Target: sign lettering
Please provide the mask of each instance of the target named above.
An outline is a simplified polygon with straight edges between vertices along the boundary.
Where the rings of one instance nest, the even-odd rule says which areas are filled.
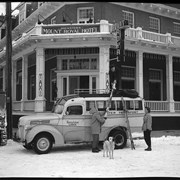
[[[88,26],[80,25],[70,25],[66,26],[43,26],[42,29],[42,34],[65,34],[80,33],[93,33],[100,32],[100,25],[86,25]]]

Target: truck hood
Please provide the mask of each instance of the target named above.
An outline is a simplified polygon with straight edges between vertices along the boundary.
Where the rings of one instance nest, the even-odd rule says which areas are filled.
[[[32,115],[22,116],[19,120],[19,125],[29,125],[31,123],[38,124],[38,122],[44,122],[43,125],[44,123],[48,124],[46,123],[50,124],[48,123],[53,124],[57,124],[59,119],[60,119],[59,115],[55,113],[38,113],[34,115]]]

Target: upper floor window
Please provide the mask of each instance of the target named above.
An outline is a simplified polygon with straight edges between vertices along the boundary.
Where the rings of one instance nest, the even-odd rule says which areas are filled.
[[[56,24],[56,17],[55,15],[52,19],[51,17],[51,24]]]
[[[174,33],[176,34],[180,34],[180,23],[173,22]]]
[[[78,23],[93,23],[94,21],[94,8],[92,7],[84,7],[82,8],[78,8],[77,12],[78,10],[77,14],[78,18],[77,16]]]
[[[134,28],[134,13],[128,11],[124,11],[123,9],[122,13],[123,11],[123,20],[128,20],[128,21],[132,28],[133,26]]]
[[[151,31],[159,33],[160,31],[160,19],[159,18],[149,17],[149,27],[151,30]]]
[[[25,10],[23,10],[19,12],[19,24],[23,22],[25,19]]]

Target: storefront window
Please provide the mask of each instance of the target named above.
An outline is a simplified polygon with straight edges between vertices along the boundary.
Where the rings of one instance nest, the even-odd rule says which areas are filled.
[[[95,58],[91,59],[91,69],[97,69],[97,60],[98,59]]]
[[[70,71],[72,69],[89,69],[89,59],[70,59],[69,62],[69,67]]]

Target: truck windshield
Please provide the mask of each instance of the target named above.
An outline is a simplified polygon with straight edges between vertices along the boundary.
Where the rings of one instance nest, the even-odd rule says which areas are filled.
[[[79,96],[77,94],[73,94],[73,95],[64,96],[61,98],[57,99],[57,100],[53,106],[52,111],[52,112],[60,114],[63,112],[64,106],[64,105],[66,102],[67,101],[70,99],[77,97]]]

